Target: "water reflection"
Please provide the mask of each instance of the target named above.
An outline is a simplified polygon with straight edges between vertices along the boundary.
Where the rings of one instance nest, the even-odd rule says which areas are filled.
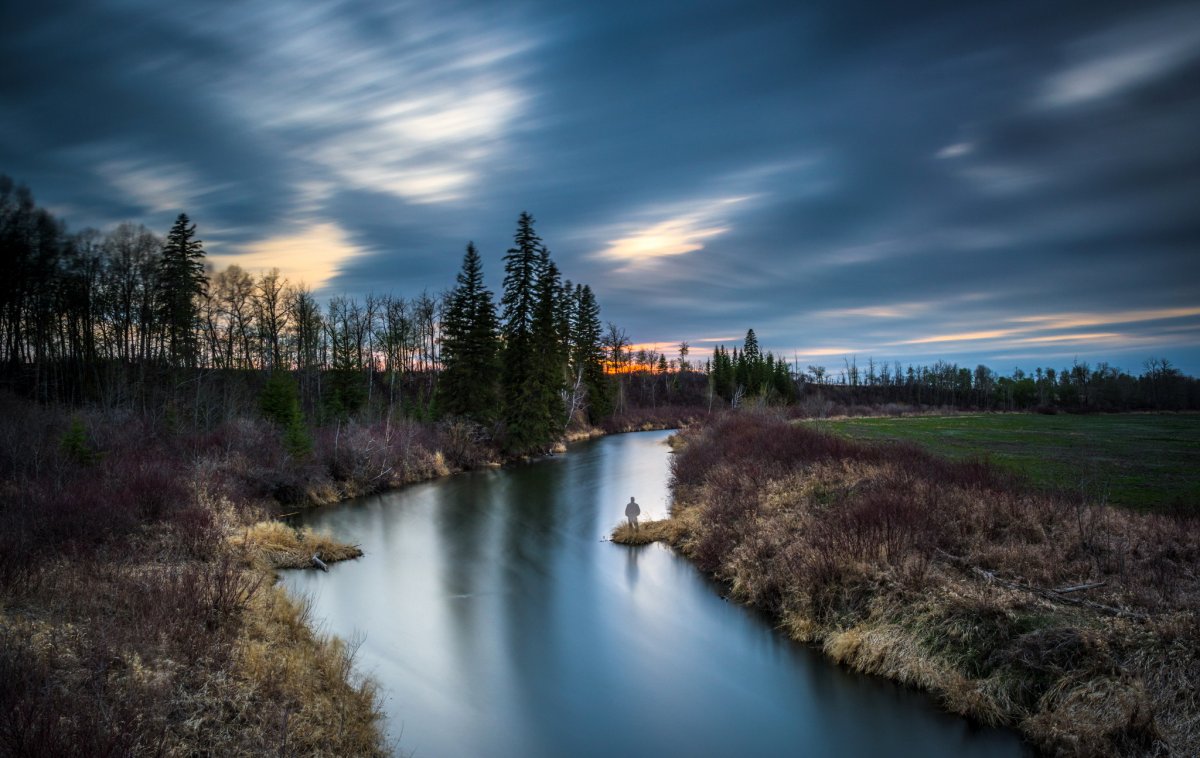
[[[313,513],[309,523],[361,544],[368,555],[361,561],[334,565],[329,574],[290,571],[284,578],[290,589],[314,594],[314,611],[337,635],[365,634],[359,664],[374,674],[391,695],[385,705],[392,734],[402,733],[401,748],[422,755],[556,756],[567,755],[1020,755],[1020,744],[1006,733],[971,729],[965,721],[939,713],[927,699],[875,679],[846,674],[813,651],[785,640],[759,615],[725,601],[691,565],[659,545],[631,549],[600,541],[621,518],[630,494],[637,498],[647,519],[665,516],[668,501],[665,433],[610,437],[577,446],[566,456],[512,468],[453,477]]]
[[[632,591],[636,585],[638,574],[638,558],[643,551],[639,549],[630,549],[625,550],[626,556],[626,577],[628,586]]]

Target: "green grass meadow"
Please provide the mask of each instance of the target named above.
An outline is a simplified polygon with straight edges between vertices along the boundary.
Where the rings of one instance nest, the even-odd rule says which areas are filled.
[[[1025,477],[1041,488],[1086,492],[1091,499],[1106,497],[1110,503],[1142,510],[1200,512],[1200,414],[1128,414],[1094,415],[983,414],[933,417],[851,418],[805,422],[860,440],[902,440],[917,443],[934,452],[954,458],[981,457]]]

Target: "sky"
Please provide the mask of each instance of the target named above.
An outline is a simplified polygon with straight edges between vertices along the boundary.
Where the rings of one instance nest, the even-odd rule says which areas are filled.
[[[566,278],[592,285],[603,312],[637,343],[690,344],[693,359],[754,329],[762,346],[799,363],[841,368],[846,358],[988,365],[1000,371],[1104,361],[1137,373],[1149,357],[1165,357],[1189,374],[1200,375],[1200,6],[1193,2],[865,2],[472,1],[166,2],[159,0],[48,1],[0,6],[0,171],[31,187],[37,200],[77,229],[136,220],[164,234],[181,210],[193,218],[213,264],[279,269],[327,294],[438,292],[452,285],[468,240],[478,244],[490,287],[497,291],[518,213],[528,210]]]

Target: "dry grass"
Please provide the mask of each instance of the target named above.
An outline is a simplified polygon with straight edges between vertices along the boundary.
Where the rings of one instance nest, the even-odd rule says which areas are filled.
[[[678,537],[679,524],[671,519],[642,521],[636,529],[626,521],[622,521],[612,532],[611,540],[616,543],[635,546],[648,544],[659,541],[671,542]]]
[[[795,638],[821,645],[832,658],[852,668],[917,686],[937,694],[946,708],[984,722],[1015,727],[1046,752],[1065,755],[1200,754],[1200,713],[1193,683],[1200,680],[1200,584],[1194,568],[1200,560],[1200,536],[1190,522],[1040,495],[981,462],[948,462],[909,446],[864,446],[761,416],[739,415],[680,435],[684,445],[673,462],[675,503],[669,522],[656,522],[652,535],[672,544],[729,585],[733,597],[769,610]],[[1054,589],[1102,582],[1088,589],[1064,593]]]
[[[243,690],[274,705],[279,724],[264,724],[261,716],[234,727],[242,731],[258,732],[269,726],[280,755],[368,756],[388,755],[381,738],[381,715],[376,684],[353,671],[355,646],[337,638],[314,634],[308,603],[292,599],[281,588],[273,587],[258,596],[248,610],[244,628],[235,645],[233,675],[245,683]]]
[[[305,606],[290,599],[281,588],[268,586],[261,571],[223,558],[208,562],[140,563],[116,559],[46,565],[39,570],[34,585],[0,618],[0,755],[248,755],[386,755],[374,686],[353,673],[351,646],[313,633]]]
[[[343,543],[327,534],[315,532],[309,528],[297,529],[278,521],[263,521],[242,529],[230,538],[230,544],[243,555],[250,564],[267,569],[300,569],[313,567],[312,557],[317,554],[323,562],[330,563],[362,557],[363,553],[357,546]]]
[[[339,481],[323,473],[319,461],[290,461],[264,424],[238,420],[209,433],[180,433],[117,413],[81,412],[94,454],[66,456],[58,441],[66,424],[63,411],[10,401],[0,423],[0,755],[56,756],[61,755],[386,755],[375,689],[352,671],[352,646],[313,633],[306,611],[271,584],[270,568],[307,563],[318,550],[327,562],[360,554],[354,547],[263,519],[280,506],[276,496],[312,490],[324,498],[337,496]],[[389,436],[351,435],[354,447],[337,443],[335,461],[349,464],[354,486],[381,460],[406,476],[435,475],[450,470],[443,455],[429,451],[418,430],[401,427]]]

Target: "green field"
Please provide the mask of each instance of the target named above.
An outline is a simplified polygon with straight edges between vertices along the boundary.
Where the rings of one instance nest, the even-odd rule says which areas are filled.
[[[986,414],[960,416],[838,419],[805,422],[859,439],[872,440],[893,439],[915,442],[939,454],[956,458],[981,457],[1022,475],[1040,487],[1085,492],[1092,498],[1106,497],[1110,503],[1146,510],[1182,509],[1191,513],[1200,510],[1200,414],[1050,415],[1022,414]]]

